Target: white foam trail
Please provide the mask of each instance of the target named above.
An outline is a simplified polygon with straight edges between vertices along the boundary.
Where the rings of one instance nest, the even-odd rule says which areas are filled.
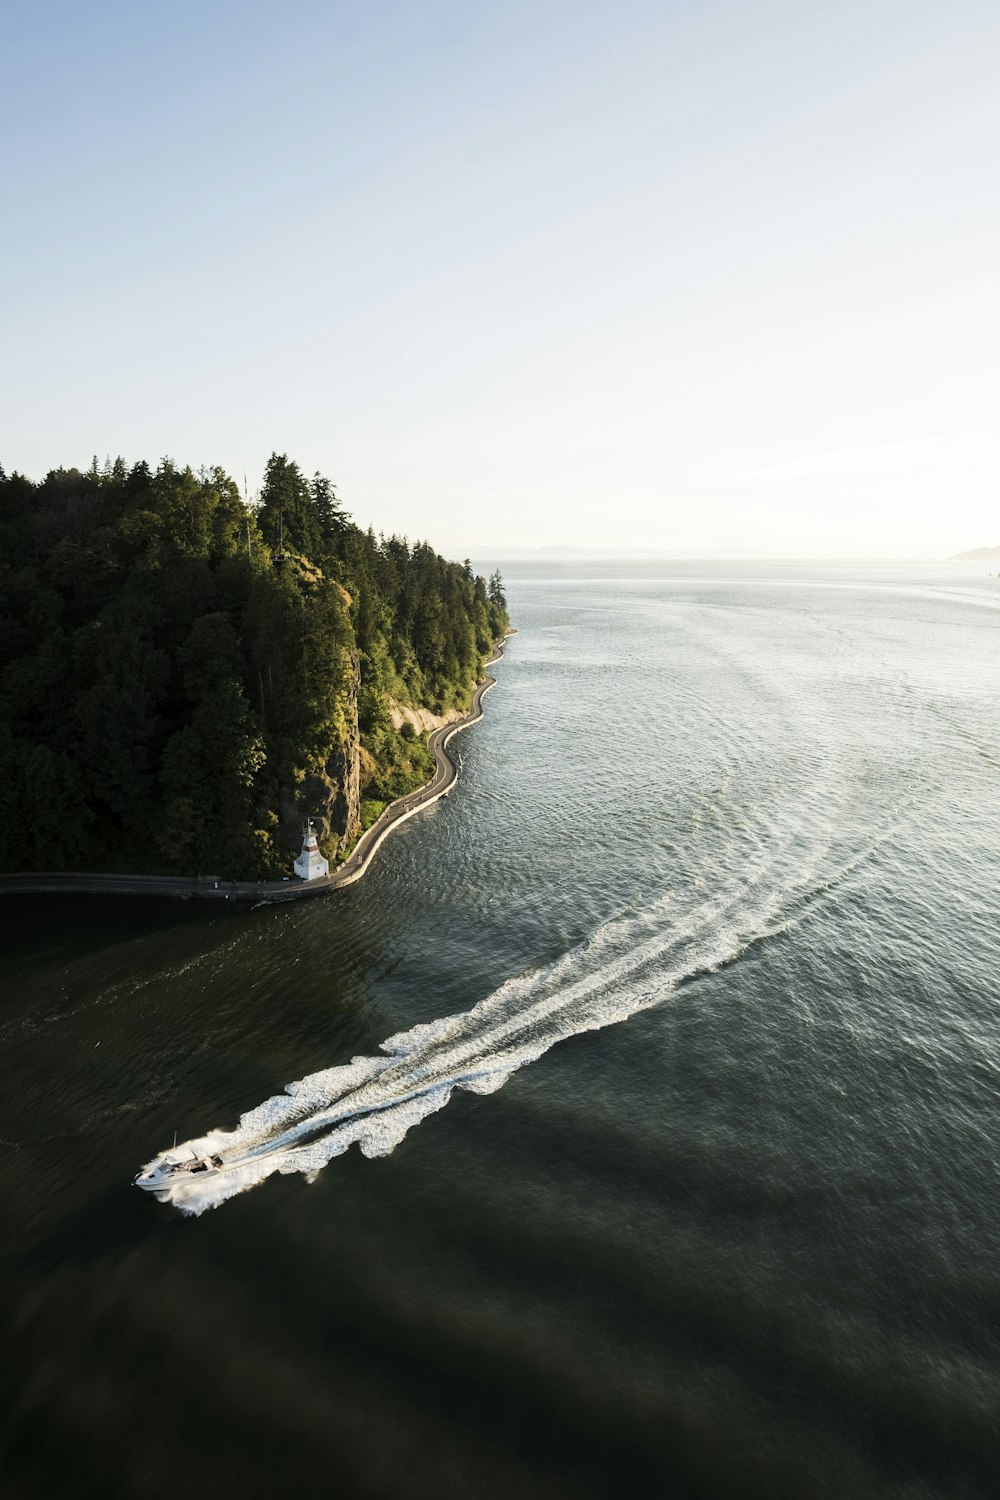
[[[237,1164],[216,1177],[173,1190],[172,1200],[184,1213],[197,1214],[264,1180],[272,1172],[314,1174],[355,1142],[368,1158],[389,1154],[418,1122],[446,1105],[455,1087],[477,1094],[492,1093],[563,1038],[610,1025],[665,999],[684,980],[732,960],[749,942],[766,933],[797,897],[813,889],[829,845],[829,786],[816,784],[797,806],[786,808],[740,869],[711,897],[684,905],[684,895],[668,894],[642,912],[615,918],[546,968],[515,977],[469,1011],[413,1026],[381,1043],[382,1056],[356,1057],[350,1063],[308,1075],[244,1115],[235,1131],[218,1131],[184,1144],[199,1155],[218,1154]]]

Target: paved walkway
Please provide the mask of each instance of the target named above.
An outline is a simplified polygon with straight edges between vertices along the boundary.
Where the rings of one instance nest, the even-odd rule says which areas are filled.
[[[321,894],[356,882],[367,873],[377,848],[396,826],[449,793],[458,776],[457,766],[447,748],[454,736],[483,719],[482,700],[496,680],[488,675],[475,687],[470,714],[432,731],[427,742],[436,762],[434,777],[423,787],[390,804],[371,827],[359,838],[350,857],[327,877],[307,882],[295,878],[279,881],[227,881],[212,877],[181,877],[78,873],[27,873],[0,875],[0,895],[19,893],[87,893],[115,895],[134,895],[273,904]],[[495,655],[486,665],[493,666],[503,655],[504,643],[499,643]]]

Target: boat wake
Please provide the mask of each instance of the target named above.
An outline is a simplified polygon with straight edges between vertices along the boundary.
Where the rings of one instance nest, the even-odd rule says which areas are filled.
[[[742,845],[742,866],[709,895],[670,893],[639,913],[626,913],[603,924],[589,939],[548,966],[511,979],[470,1010],[410,1028],[381,1042],[381,1056],[363,1056],[305,1077],[243,1115],[236,1130],[216,1130],[177,1149],[201,1157],[222,1156],[226,1169],[204,1181],[195,1181],[161,1194],[185,1214],[199,1214],[277,1173],[304,1173],[309,1179],[355,1143],[368,1158],[389,1155],[418,1122],[445,1106],[456,1088],[483,1095],[498,1091],[516,1071],[535,1061],[562,1039],[613,1024],[663,1001],[686,981],[731,962],[750,944],[788,926],[860,863],[868,851],[856,851],[841,869],[831,868],[829,836],[823,837],[815,813],[828,804],[830,787],[813,785],[812,792],[764,835]]]

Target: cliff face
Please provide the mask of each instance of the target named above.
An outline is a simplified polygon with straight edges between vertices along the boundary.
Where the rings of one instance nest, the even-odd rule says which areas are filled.
[[[360,808],[361,773],[358,716],[358,697],[360,685],[360,663],[356,653],[352,653],[350,671],[344,697],[343,712],[347,727],[346,736],[341,743],[333,747],[321,770],[307,773],[294,788],[283,791],[280,801],[280,827],[282,843],[297,853],[301,844],[302,830],[306,817],[311,817],[322,849],[329,859],[354,843],[361,831]]]

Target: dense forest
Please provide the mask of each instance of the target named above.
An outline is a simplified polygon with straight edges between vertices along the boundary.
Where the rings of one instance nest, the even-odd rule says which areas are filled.
[[[432,765],[424,739],[394,711],[396,705],[422,706],[438,714],[466,705],[485,658],[508,624],[501,577],[477,578],[469,565],[445,561],[427,545],[362,530],[344,513],[330,481],[274,454],[256,503],[248,504],[224,471],[94,461],[88,471],[54,469],[40,483],[0,468],[0,868],[9,869],[104,869],[252,877],[286,874],[306,813],[316,816],[323,851],[336,860],[387,802],[427,779]]]

